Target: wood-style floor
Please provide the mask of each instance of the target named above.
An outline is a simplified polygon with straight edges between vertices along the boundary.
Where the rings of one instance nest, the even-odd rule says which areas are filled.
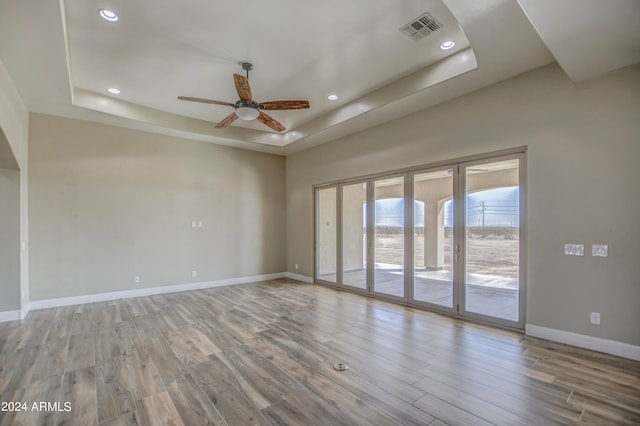
[[[24,321],[0,324],[0,399],[5,410],[11,401],[28,403],[27,412],[0,411],[0,425],[133,425],[247,425],[258,424],[321,425],[453,425],[640,424],[640,363],[498,330],[319,286],[280,280],[268,282],[35,311]],[[33,410],[33,402],[52,402],[48,410]],[[347,362],[349,369],[340,373],[331,367],[336,362]]]

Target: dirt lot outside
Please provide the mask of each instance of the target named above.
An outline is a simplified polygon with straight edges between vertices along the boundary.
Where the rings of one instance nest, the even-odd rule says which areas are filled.
[[[468,228],[467,237],[467,272],[476,274],[491,275],[507,278],[517,278],[519,267],[519,239],[518,228]],[[392,228],[378,233],[376,240],[376,263],[403,264],[403,239],[402,230],[398,228]],[[414,238],[415,244],[414,249],[416,266],[424,265],[424,234],[419,229]],[[452,255],[452,231],[448,228],[445,233],[445,256],[443,269],[451,271]]]

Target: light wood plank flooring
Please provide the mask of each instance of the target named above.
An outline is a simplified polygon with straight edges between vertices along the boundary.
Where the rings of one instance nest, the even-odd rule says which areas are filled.
[[[0,324],[0,400],[6,409],[9,402],[28,402],[27,412],[0,411],[0,425],[206,425],[282,425],[457,425],[640,424],[640,363],[528,337],[327,288],[283,279],[252,284],[35,311],[24,321]],[[32,411],[33,402],[59,402],[59,407]],[[338,372],[331,367],[336,362],[348,363],[348,371]],[[70,411],[64,411],[64,402],[70,403]]]

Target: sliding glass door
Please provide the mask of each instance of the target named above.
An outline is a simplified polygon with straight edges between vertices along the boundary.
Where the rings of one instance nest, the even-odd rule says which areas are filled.
[[[380,294],[400,298],[405,298],[405,176],[396,176],[388,178],[374,180],[374,203],[375,220],[373,225],[374,233],[374,258],[373,291]]]
[[[520,322],[523,298],[520,293],[521,256],[520,231],[521,193],[520,189],[521,175],[520,158],[516,157],[495,161],[479,161],[463,164],[461,168],[461,185],[464,190],[463,211],[464,231],[462,244],[464,248],[464,307],[463,312],[477,316],[510,322]]]
[[[524,228],[524,153],[518,152],[512,154],[447,164],[431,168],[319,187],[315,189],[316,232],[315,241],[315,280],[342,288],[456,315],[478,319],[514,328],[524,328]]]
[[[367,225],[367,197],[368,185],[366,181],[342,185],[342,236],[341,240],[342,248],[342,285],[363,290],[367,289],[368,244]]]
[[[337,188],[335,187],[320,189],[316,191],[316,251],[315,274],[316,279],[330,283],[337,283],[337,277]]]
[[[455,297],[454,278],[454,205],[453,201],[454,181],[453,169],[449,168],[417,173],[413,174],[413,290],[412,297],[414,302],[436,305],[443,308],[453,309]]]

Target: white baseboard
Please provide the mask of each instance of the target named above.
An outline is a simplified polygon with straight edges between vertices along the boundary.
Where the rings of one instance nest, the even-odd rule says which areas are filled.
[[[30,310],[35,310],[74,305],[123,299],[179,292],[203,289],[271,280],[286,277],[286,273],[276,273],[272,274],[251,276],[236,278],[202,282],[155,287],[144,288],[111,292],[77,296],[31,301],[29,305]]]
[[[292,279],[311,284],[314,282],[313,278],[311,277],[306,276],[292,273],[291,272],[287,272],[286,274],[286,278]]]
[[[543,327],[531,324],[527,324],[525,330],[527,335],[583,348],[640,361],[640,346],[633,345],[622,342],[599,338],[570,332]]]
[[[19,310],[16,310],[12,311],[0,311],[0,322],[5,322],[19,320],[21,319],[21,311]]]
[[[5,322],[19,320],[23,320],[27,316],[30,311],[30,307],[28,303],[27,305],[20,310],[10,311],[0,311],[0,323]]]

